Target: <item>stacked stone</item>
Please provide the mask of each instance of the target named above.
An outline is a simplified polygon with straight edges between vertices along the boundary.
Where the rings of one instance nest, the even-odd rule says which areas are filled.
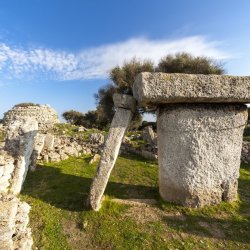
[[[59,123],[58,117],[56,111],[53,109],[48,105],[36,105],[34,106],[28,106],[24,107],[16,106],[4,114],[3,123],[6,127],[7,126],[13,121],[14,121],[25,118],[25,117],[34,118],[38,123],[39,130],[45,130],[45,131],[50,129],[53,128],[54,124]]]
[[[7,132],[4,148],[0,148],[0,248],[4,250],[20,249],[27,250],[31,249],[32,243],[31,231],[28,227],[29,218],[28,215],[30,208],[28,204],[19,200],[16,196],[20,192],[29,167],[31,155],[33,151],[33,147],[36,133],[38,129],[38,125],[36,121],[31,119],[24,119],[22,120],[12,121],[9,125]]]
[[[35,166],[37,159],[38,161],[53,162],[57,162],[68,159],[71,156],[79,156],[82,154],[97,154],[101,149],[104,142],[104,136],[100,133],[96,133],[90,134],[90,137],[88,141],[84,140],[85,139],[65,135],[59,136],[48,133],[46,134],[37,134],[35,139],[34,150],[31,159],[32,163],[31,164],[31,169],[35,171]]]
[[[161,73],[143,73],[138,75],[133,87],[134,96],[141,106],[157,106],[157,124],[159,168],[159,188],[160,194],[164,200],[177,203],[191,207],[201,207],[206,205],[217,204],[223,201],[233,201],[237,199],[237,192],[243,131],[247,121],[247,108],[243,103],[250,103],[250,77],[243,77],[208,75],[167,74]]]

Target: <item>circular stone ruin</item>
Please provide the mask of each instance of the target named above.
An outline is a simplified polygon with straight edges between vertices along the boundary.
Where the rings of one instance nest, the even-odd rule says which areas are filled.
[[[56,111],[48,105],[29,104],[25,105],[20,104],[15,106],[4,114],[3,123],[6,126],[12,122],[18,120],[22,119],[26,117],[31,117],[35,118],[38,123],[38,126],[39,130],[43,130],[45,131],[50,129],[53,128],[54,124],[59,123],[59,120]]]

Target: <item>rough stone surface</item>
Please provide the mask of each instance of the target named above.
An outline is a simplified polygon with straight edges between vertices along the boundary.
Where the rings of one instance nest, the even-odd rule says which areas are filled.
[[[11,178],[15,167],[15,158],[10,155],[8,155],[6,151],[2,150],[0,153],[0,192],[7,192],[10,185]]]
[[[54,139],[55,139],[54,135],[50,134],[46,134],[45,136],[44,143],[44,149],[48,150],[52,150],[54,146]]]
[[[92,133],[89,137],[89,143],[92,144],[96,144],[100,145],[104,143],[104,135],[103,135],[100,133]]]
[[[105,143],[104,147],[95,177],[91,186],[89,201],[91,208],[96,211],[100,209],[101,205],[101,200],[107,184],[109,177],[114,166],[116,160],[119,153],[120,146],[122,142],[125,133],[131,121],[133,114],[133,112],[129,110],[121,108],[117,108],[117,110],[114,116],[108,136]]]
[[[31,235],[31,231],[28,226],[29,220],[28,214],[31,207],[25,202],[21,202],[18,198],[11,194],[5,195],[0,194],[0,250],[27,250],[31,249],[33,242]]]
[[[242,148],[241,157],[241,161],[244,163],[250,163],[250,142],[248,141],[243,141]]]
[[[156,144],[156,136],[151,126],[146,126],[143,130],[143,140],[148,143],[152,146],[155,146]]]
[[[35,120],[31,119],[23,120],[12,121],[8,127],[5,145],[5,149],[7,153],[15,158],[14,169],[12,174],[10,191],[17,195],[21,190],[22,185],[24,181],[31,162],[31,155],[32,155],[35,138],[38,128],[38,124]]]
[[[53,128],[54,124],[59,123],[58,117],[55,110],[53,109],[48,105],[38,105],[36,106],[18,107],[14,107],[10,110],[4,114],[4,116],[3,121],[4,125],[9,126],[10,123],[14,121],[26,118],[34,118],[38,123],[39,130],[47,130]]]
[[[137,101],[142,105],[154,105],[168,103],[207,103],[211,102],[216,103],[250,103],[250,77],[211,75],[174,74],[158,73],[140,73],[136,79],[133,88],[133,94]]]
[[[164,200],[176,202],[186,206],[195,207],[201,207],[205,205],[217,204],[223,201],[234,201],[237,197],[237,186],[239,174],[240,160],[243,132],[247,119],[247,107],[243,105],[203,104],[176,104],[158,108],[157,120],[159,168],[159,188],[161,196]]]
[[[135,112],[136,108],[136,101],[133,97],[133,96],[121,94],[116,93],[113,95],[113,99],[114,105],[116,108],[121,108],[128,109],[134,112]]]
[[[100,155],[99,154],[95,154],[91,159],[89,162],[89,164],[92,164],[100,160]]]

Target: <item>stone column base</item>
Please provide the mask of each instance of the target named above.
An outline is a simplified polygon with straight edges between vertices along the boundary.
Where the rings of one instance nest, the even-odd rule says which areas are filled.
[[[158,108],[157,120],[158,132],[159,178],[159,188],[160,194],[164,200],[180,204],[191,207],[201,207],[205,205],[219,204],[222,201],[233,201],[237,199],[237,192],[243,132],[247,119],[247,106],[239,104],[169,104]]]

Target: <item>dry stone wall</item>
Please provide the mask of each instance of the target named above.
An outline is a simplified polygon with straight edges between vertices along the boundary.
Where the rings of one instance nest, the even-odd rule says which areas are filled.
[[[34,106],[19,107],[19,106],[14,107],[10,110],[4,114],[3,123],[6,127],[7,126],[13,121],[14,121],[25,118],[31,118],[35,119],[38,123],[38,126],[39,130],[47,130],[53,128],[54,124],[59,123],[59,120],[55,110],[53,109],[48,105],[36,105]]]

